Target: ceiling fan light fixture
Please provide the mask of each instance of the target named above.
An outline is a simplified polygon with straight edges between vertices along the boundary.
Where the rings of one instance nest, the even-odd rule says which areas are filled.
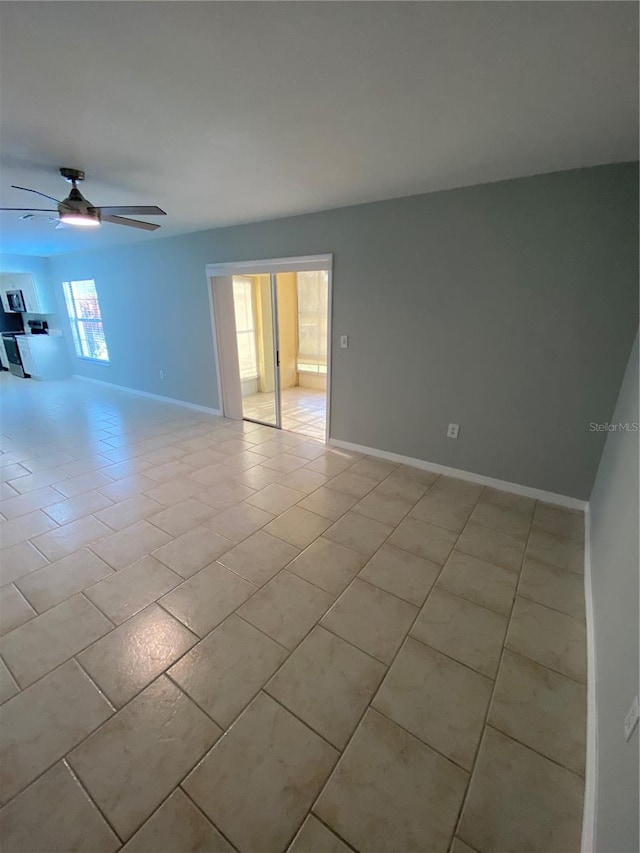
[[[60,221],[66,224],[83,227],[99,227],[101,223],[97,212],[89,210],[85,212],[81,212],[72,210],[60,210],[59,215]]]

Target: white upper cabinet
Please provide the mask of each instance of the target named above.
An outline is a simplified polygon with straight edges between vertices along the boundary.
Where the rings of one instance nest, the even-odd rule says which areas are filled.
[[[55,313],[56,309],[51,296],[43,287],[39,287],[34,276],[29,273],[1,273],[0,278],[0,297],[4,311],[11,311],[6,295],[8,291],[21,291],[27,314],[50,314]]]

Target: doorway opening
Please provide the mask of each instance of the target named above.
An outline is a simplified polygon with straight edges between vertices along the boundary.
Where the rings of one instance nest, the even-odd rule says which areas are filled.
[[[212,278],[212,305],[218,350],[224,416],[234,417],[296,432],[321,440],[327,440],[329,412],[331,271],[330,256],[210,266],[206,270]]]
[[[233,276],[233,291],[242,401],[243,418],[324,439],[326,427],[328,294],[328,271],[301,271],[272,274]]]

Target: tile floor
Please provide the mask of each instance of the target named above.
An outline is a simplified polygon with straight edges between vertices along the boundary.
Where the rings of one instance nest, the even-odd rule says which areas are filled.
[[[309,436],[324,441],[325,437],[326,413],[326,392],[302,387],[294,387],[283,390],[281,400],[282,424],[284,429]],[[245,417],[256,420],[270,423],[275,421],[275,403],[273,394],[257,393],[243,398],[243,413]]]
[[[466,482],[331,449],[305,436],[222,419],[80,381],[43,384],[2,376],[1,498],[0,829],[4,853],[137,853],[369,851],[373,853],[497,853],[521,850],[566,853],[579,850],[583,793],[585,718],[585,633],[582,579],[583,520],[580,514]]]

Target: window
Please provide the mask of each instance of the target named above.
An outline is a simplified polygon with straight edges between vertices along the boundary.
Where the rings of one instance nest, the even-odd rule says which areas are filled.
[[[258,377],[256,342],[253,302],[253,290],[251,278],[233,277],[233,291],[235,311],[237,341],[240,375],[242,381],[253,379]]]
[[[297,273],[298,313],[298,332],[299,336],[297,366],[297,371],[323,374],[327,374],[328,271],[307,271]]]
[[[69,318],[76,351],[79,357],[108,364],[109,358],[95,284],[93,280],[78,281],[64,282],[63,285]]]

